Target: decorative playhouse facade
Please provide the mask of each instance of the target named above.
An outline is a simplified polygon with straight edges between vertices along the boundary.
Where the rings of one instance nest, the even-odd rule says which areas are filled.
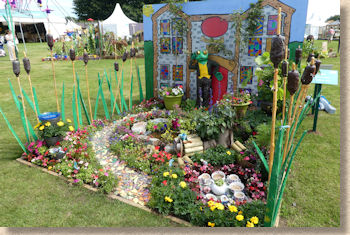
[[[209,50],[209,59],[216,61],[220,66],[219,70],[223,75],[221,82],[213,76],[212,85],[217,94],[213,94],[213,101],[220,99],[225,92],[234,92],[240,89],[247,89],[254,93],[257,92],[258,79],[254,76],[255,68],[255,58],[271,48],[271,39],[276,34],[278,9],[280,6],[282,11],[282,26],[281,33],[286,39],[286,43],[291,50],[291,58],[294,58],[294,49],[303,42],[304,30],[291,30],[294,25],[305,29],[307,0],[291,1],[266,0],[262,2],[263,16],[259,19],[260,23],[253,36],[249,38],[247,42],[240,41],[236,43],[234,23],[232,17],[234,10],[244,9],[243,16],[249,15],[249,4],[257,1],[235,1],[210,0],[201,2],[191,2],[183,4],[183,18],[187,21],[188,33],[182,37],[176,31],[173,25],[176,18],[169,10],[169,5],[165,4],[149,5],[144,6],[145,55],[146,87],[147,99],[157,95],[158,89],[163,86],[183,85],[187,98],[195,99],[197,91],[196,84],[196,72],[188,68],[191,57],[191,53],[200,50]],[[210,44],[218,42],[223,44],[231,53],[220,51],[211,50]]]

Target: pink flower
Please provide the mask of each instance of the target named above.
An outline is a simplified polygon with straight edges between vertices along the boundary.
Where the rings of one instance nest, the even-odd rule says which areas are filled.
[[[108,173],[106,172],[103,174],[106,176],[108,176]]]
[[[249,156],[245,156],[247,157],[244,157],[244,160],[248,161],[250,159]]]
[[[154,130],[156,130],[158,128],[156,124],[154,127],[153,125]]]
[[[72,182],[77,183],[81,180],[79,179],[73,179],[75,180]]]
[[[171,93],[167,92],[166,91],[166,95],[169,95]]]
[[[75,170],[73,171],[75,175],[76,174],[78,173],[78,170]]]

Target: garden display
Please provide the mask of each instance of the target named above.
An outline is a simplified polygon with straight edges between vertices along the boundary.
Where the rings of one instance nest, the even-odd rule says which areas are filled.
[[[164,42],[158,50],[166,56],[176,49],[174,58],[187,63],[172,65],[173,80],[169,79],[170,65],[160,64],[162,78],[158,80],[158,72],[154,71],[154,76],[146,76],[146,84],[152,79],[152,87],[147,86],[147,95],[155,93],[153,97],[144,98],[139,67],[135,60],[137,51],[133,43],[128,54],[126,47],[118,48],[123,54],[121,67],[117,61],[117,41],[113,42],[115,61],[111,64],[116,80],[105,72],[101,77],[98,73],[98,92],[93,115],[88,80],[89,55],[85,49],[83,55],[87,90],[81,89],[75,67],[78,50],[72,46],[68,53],[72,64],[73,86],[71,96],[72,120],[65,117],[64,84],[62,88],[61,107],[59,107],[52,50],[54,43],[52,36],[47,35],[51,56],[57,111],[40,113],[35,91],[30,82],[32,101],[22,93],[19,76],[20,64],[18,60],[12,62],[13,72],[17,78],[22,100],[20,104],[10,82],[11,92],[22,120],[28,144],[22,143],[0,109],[1,113],[24,152],[21,159],[62,176],[78,185],[87,185],[141,208],[179,219],[182,223],[205,227],[242,227],[275,226],[276,220],[288,175],[296,152],[306,132],[295,145],[295,134],[312,104],[310,100],[304,103],[308,87],[319,68],[321,62],[312,58],[304,70],[299,89],[299,74],[294,63],[289,72],[288,53],[289,32],[281,36],[281,16],[294,11],[287,5],[283,6],[283,13],[275,1],[259,1],[260,9],[252,8],[257,15],[269,2],[277,11],[277,17],[271,17],[270,24],[277,23],[276,29],[269,25],[271,44],[270,52],[261,53],[261,43],[250,38],[248,53],[261,68],[255,71],[259,86],[264,86],[272,105],[271,118],[255,106],[254,102],[258,95],[247,88],[238,90],[236,73],[240,72],[242,82],[252,76],[250,66],[241,66],[236,61],[234,65],[224,55],[209,55],[209,51],[192,48],[187,58],[183,53],[185,41],[173,37],[170,49],[170,34],[178,35],[170,30],[170,21],[162,19],[161,31]],[[209,37],[220,37],[228,31],[228,16],[222,22],[215,18],[202,24],[202,33]],[[38,123],[33,127],[26,118],[25,98],[37,116]],[[124,84],[124,66],[127,62],[130,66],[129,83],[126,90]],[[133,88],[134,78],[138,80],[139,101],[133,101]],[[283,100],[281,125],[277,115],[277,100]],[[96,118],[100,99],[103,106],[104,120]],[[28,57],[22,60],[30,81],[30,63]],[[189,68],[195,71],[192,81],[185,81]],[[227,88],[229,70],[232,76],[232,91]],[[89,109],[85,104],[82,93],[87,93]],[[295,50],[295,62],[299,64],[299,49]],[[156,59],[167,61],[159,55],[156,47]],[[217,31],[213,29],[213,22],[219,22]],[[181,20],[187,23],[192,16]],[[102,90],[104,81],[108,91]],[[291,22],[284,26],[289,30]],[[285,101],[290,94],[290,102]],[[158,85],[157,81],[166,80]],[[146,57],[146,68],[149,62]]]

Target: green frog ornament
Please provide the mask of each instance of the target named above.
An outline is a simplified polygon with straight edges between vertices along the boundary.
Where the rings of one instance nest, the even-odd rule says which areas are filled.
[[[204,50],[205,51],[199,51],[192,53],[190,62],[189,69],[195,69],[197,72],[197,106],[202,106],[207,107],[209,106],[210,96],[211,80],[211,76],[214,75],[220,82],[223,78],[222,73],[218,71],[219,69],[219,64],[214,61],[208,59],[208,51]]]

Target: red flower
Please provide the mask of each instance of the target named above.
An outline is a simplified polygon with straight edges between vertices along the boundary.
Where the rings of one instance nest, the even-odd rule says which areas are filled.
[[[56,145],[60,145],[60,144],[59,140],[55,145],[58,146]]]
[[[161,183],[164,184],[166,186],[167,185],[167,181],[165,180]]]
[[[252,134],[253,136],[257,135],[257,132],[253,131]]]
[[[132,122],[134,122],[134,117],[131,117],[130,120]]]

